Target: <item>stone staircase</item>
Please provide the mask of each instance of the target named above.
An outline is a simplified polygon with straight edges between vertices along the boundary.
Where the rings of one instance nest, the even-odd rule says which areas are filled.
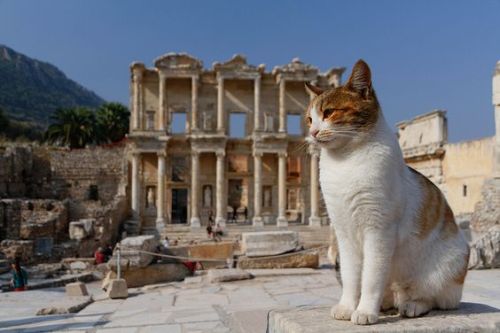
[[[330,236],[330,226],[324,226],[315,228],[305,225],[299,225],[291,224],[285,229],[299,232],[299,242],[306,247],[309,247],[329,244]],[[205,227],[197,228],[191,228],[190,226],[182,225],[167,225],[165,229],[162,233],[162,237],[168,236],[171,241],[178,240],[181,245],[192,241],[200,243],[199,242],[207,241],[208,238]],[[245,232],[264,231],[283,230],[283,228],[279,228],[273,225],[257,228],[250,225],[227,225],[224,229],[223,241],[232,241],[241,240],[241,234]]]

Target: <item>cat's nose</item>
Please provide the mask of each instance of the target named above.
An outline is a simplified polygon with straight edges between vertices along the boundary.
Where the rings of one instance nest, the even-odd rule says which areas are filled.
[[[311,130],[310,134],[311,134],[312,137],[316,137],[318,135],[319,131],[318,129],[314,129],[316,130]]]

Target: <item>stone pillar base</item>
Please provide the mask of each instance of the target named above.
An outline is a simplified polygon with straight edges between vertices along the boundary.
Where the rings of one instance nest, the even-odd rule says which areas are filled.
[[[262,217],[258,216],[260,217],[255,216],[257,217],[253,217],[252,222],[252,226],[255,227],[263,227],[264,225],[264,223]]]
[[[215,223],[220,225],[221,227],[225,227],[226,225],[226,219],[225,219],[222,217],[216,217],[215,222]]]
[[[192,217],[190,220],[190,226],[193,228],[197,228],[201,227],[201,223],[199,218],[197,217]]]
[[[164,230],[166,225],[165,220],[164,218],[158,218],[156,221],[156,227],[157,231],[161,234],[163,230]]]
[[[278,217],[277,220],[277,227],[288,227],[288,219],[287,221],[286,217]]]
[[[321,227],[321,220],[320,218],[316,216],[316,217],[311,216],[309,219],[309,226],[312,227]]]

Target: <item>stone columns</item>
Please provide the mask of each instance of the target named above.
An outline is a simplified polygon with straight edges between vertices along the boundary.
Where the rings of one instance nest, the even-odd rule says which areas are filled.
[[[140,153],[133,153],[132,158],[132,168],[131,191],[131,207],[133,218],[134,219],[140,220],[140,191],[141,191],[139,170],[140,158]]]
[[[195,133],[198,129],[198,97],[199,77],[196,75],[192,77],[192,91],[191,98],[192,96],[191,105],[191,131],[195,131]]]
[[[225,192],[225,151],[219,151],[215,153],[217,158],[216,163],[216,217],[215,222],[219,224],[224,227],[226,223],[226,212],[227,202]]]
[[[309,225],[312,227],[321,227],[321,221],[319,217],[319,150],[315,147],[311,146],[310,149],[311,159],[310,170],[311,174],[310,185],[310,200],[311,214],[309,220]]]
[[[258,132],[261,128],[260,123],[261,116],[260,115],[260,104],[261,84],[261,77],[259,76],[255,78],[254,83],[254,130]]]
[[[163,152],[158,153],[157,178],[157,202],[156,204],[157,210],[156,229],[160,235],[165,227],[165,174],[166,154]]]
[[[133,107],[132,130],[140,130],[141,126],[142,108],[142,80],[143,76],[142,71],[138,70],[134,70],[133,75]]]
[[[158,72],[159,78],[159,96],[158,117],[158,130],[161,131],[165,131],[166,125],[165,127],[166,121],[165,123],[166,117],[166,107],[165,103],[166,97],[166,78],[165,74],[161,71]]]
[[[217,78],[218,85],[217,86],[218,91],[217,108],[217,132],[221,133],[225,133],[224,114],[224,78],[220,75],[218,75]]]
[[[285,100],[285,94],[286,90],[285,89],[286,85],[285,81],[282,77],[279,82],[279,132],[282,133],[286,133],[287,127],[286,120],[287,120]]]
[[[191,212],[190,225],[195,228],[201,226],[199,215],[199,175],[200,171],[199,160],[199,152],[193,151],[191,157],[192,157],[191,164],[191,202],[190,204],[191,208]]]
[[[254,155],[254,216],[252,221],[254,227],[261,227],[264,225],[263,220],[261,215],[262,213],[262,153],[255,152]]]
[[[279,153],[279,164],[278,173],[279,171],[278,180],[279,184],[278,189],[278,210],[277,227],[288,227],[288,222],[286,216],[286,170],[287,154],[284,152]]]

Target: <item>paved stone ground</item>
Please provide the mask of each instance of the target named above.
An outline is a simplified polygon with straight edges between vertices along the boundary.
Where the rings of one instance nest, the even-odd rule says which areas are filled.
[[[42,316],[34,316],[35,312],[49,302],[63,300],[65,296],[63,288],[29,291],[21,293],[0,293],[0,332],[58,332],[62,331],[95,332],[153,332],[186,333],[203,332],[262,333],[266,331],[268,311],[272,309],[280,309],[309,305],[332,305],[338,300],[340,289],[331,270],[323,269],[314,270],[255,270],[256,279],[224,283],[213,285],[203,282],[202,277],[194,277],[182,282],[151,286],[139,289],[130,289],[130,297],[125,300],[106,300],[97,283],[87,284],[89,292],[93,294],[96,301],[77,314]],[[500,309],[500,270],[485,270],[483,271],[470,271],[466,283],[464,302],[480,303]]]

